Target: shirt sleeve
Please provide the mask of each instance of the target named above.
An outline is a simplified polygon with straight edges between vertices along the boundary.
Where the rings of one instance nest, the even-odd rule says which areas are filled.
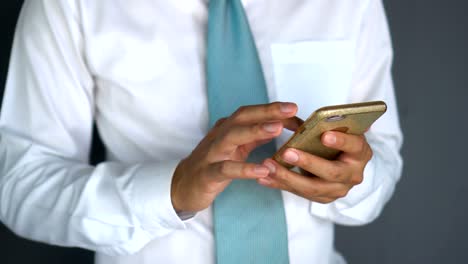
[[[357,225],[369,223],[376,218],[392,195],[396,184],[400,177],[402,166],[402,160],[399,152],[402,144],[402,135],[399,123],[397,108],[391,74],[392,55],[392,49],[390,36],[383,5],[381,0],[371,0],[364,11],[356,48],[356,64],[349,101],[356,102],[382,100],[387,103],[388,111],[374,124],[366,135],[367,140],[373,151],[373,157],[365,169],[363,182],[351,189],[347,196],[329,204],[311,203],[311,213],[339,224],[350,225]]]
[[[152,240],[165,235],[173,230],[186,228],[173,209],[170,197],[170,189],[173,172],[179,161],[171,161],[160,163],[122,164],[108,161],[95,166],[88,165],[94,109],[94,82],[86,64],[80,20],[79,1],[41,0],[26,0],[22,9],[14,41],[0,122],[0,219],[18,235],[34,240],[56,245],[80,247],[112,255],[135,253]]]

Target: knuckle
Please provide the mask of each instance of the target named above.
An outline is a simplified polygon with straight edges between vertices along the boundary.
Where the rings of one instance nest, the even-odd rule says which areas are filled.
[[[336,196],[337,198],[341,198],[346,197],[349,191],[349,189],[345,187],[342,188],[336,192]]]
[[[342,176],[340,168],[337,166],[331,166],[328,170],[328,176],[333,179],[336,180],[341,180]]]
[[[307,189],[306,195],[309,197],[317,197],[319,193],[319,190],[315,187],[311,187]]]
[[[221,126],[227,119],[226,117],[222,118],[221,118],[217,120],[214,126],[215,127]]]
[[[242,121],[244,115],[247,110],[247,106],[242,106],[238,108],[231,116],[231,118],[235,121]]]
[[[265,116],[273,116],[273,117],[277,115],[277,114],[280,110],[280,104],[279,102],[275,102],[268,105],[264,105],[266,106],[262,108]]]
[[[237,114],[241,114],[241,115],[246,111],[248,107],[246,106],[240,106],[236,111]]]
[[[250,128],[252,134],[255,135],[263,134],[263,130],[264,131],[262,127],[262,124],[258,124],[253,126]]]
[[[287,182],[289,178],[289,177],[288,173],[281,170],[277,170],[275,174],[275,176],[279,181],[283,182]]]
[[[367,143],[365,142],[367,141],[360,139],[362,140],[358,140],[356,145],[356,149],[358,152],[362,152],[365,151]]]
[[[237,140],[242,134],[243,130],[238,126],[233,126],[229,128],[231,129],[227,129],[220,134],[218,139],[219,141],[224,143],[235,144]],[[225,146],[225,144],[222,145]]]
[[[230,164],[228,162],[224,161],[219,164],[219,173],[223,175],[229,174],[228,173],[230,168]]]
[[[270,113],[275,114],[279,113],[281,110],[281,103],[279,102],[274,102],[273,104],[272,102],[270,109]]]
[[[372,149],[369,147],[367,153],[367,161],[370,161],[372,158],[374,154]]]
[[[354,185],[358,185],[362,183],[364,178],[363,175],[354,175],[351,179],[351,183]]]
[[[249,166],[245,165],[241,168],[241,169],[240,171],[242,175],[246,175],[245,176],[250,174],[250,170]]]

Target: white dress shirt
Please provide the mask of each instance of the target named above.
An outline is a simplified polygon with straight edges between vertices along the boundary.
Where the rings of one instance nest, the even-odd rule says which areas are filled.
[[[81,247],[96,251],[97,263],[184,263],[213,264],[215,252],[211,209],[203,210],[190,220],[182,221],[171,206],[170,188],[173,171],[180,160],[188,155],[208,131],[208,119],[204,70],[207,0],[75,0],[26,0],[20,16],[13,48],[0,123],[0,219],[19,236],[56,245]],[[344,261],[333,249],[334,223],[349,225],[365,224],[376,218],[390,197],[399,178],[402,164],[399,152],[402,141],[390,71],[392,58],[391,41],[381,0],[243,0],[262,63],[271,101],[292,101],[299,105],[298,117],[305,118],[317,108],[327,105],[375,100],[385,100],[389,111],[365,134],[375,154],[365,170],[363,183],[353,188],[346,197],[329,204],[314,203],[287,192],[283,193],[288,229],[290,263],[339,263]],[[95,166],[88,165],[93,120],[107,148],[107,161]],[[282,144],[291,133],[285,132],[276,143]]]

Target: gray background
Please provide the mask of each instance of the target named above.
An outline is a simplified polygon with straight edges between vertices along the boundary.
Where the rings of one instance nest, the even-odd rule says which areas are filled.
[[[468,75],[468,1],[407,0],[403,1],[385,1],[393,37],[395,53],[394,75],[402,126],[405,134],[405,144],[402,152],[405,160],[404,173],[393,198],[377,221],[364,227],[337,227],[336,245],[351,263],[468,263],[468,229],[464,227],[468,222],[468,175],[464,162],[468,145],[468,119],[466,110]],[[20,239],[0,225],[0,263],[92,263],[92,253],[83,250],[52,247]],[[0,87],[3,87],[12,34],[17,13],[22,1],[10,0],[3,3],[0,11],[2,40],[0,44]],[[98,144],[94,152],[93,161],[99,160],[103,147]]]

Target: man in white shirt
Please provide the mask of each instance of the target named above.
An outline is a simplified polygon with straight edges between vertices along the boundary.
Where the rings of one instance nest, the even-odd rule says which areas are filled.
[[[97,263],[212,263],[215,255],[211,203],[233,178],[256,179],[259,184],[282,190],[287,224],[290,263],[341,263],[345,261],[333,250],[333,223],[349,225],[365,224],[376,218],[390,197],[399,178],[402,164],[399,152],[402,140],[390,71],[392,58],[391,42],[381,0],[314,0],[308,1],[242,0],[256,44],[266,79],[268,96],[272,105],[244,107],[209,132],[204,69],[208,1],[196,0],[188,1],[142,0],[135,1],[47,0],[26,0],[17,27],[0,122],[0,219],[18,235],[56,245],[81,247],[96,251]],[[290,162],[320,177],[306,178],[288,171],[271,160],[259,164],[233,163],[219,153],[241,150],[238,146],[250,142],[245,138],[264,139],[276,138],[277,145],[283,144],[291,133],[281,130],[295,114],[303,119],[320,106],[382,99],[387,102],[388,112],[370,129],[365,138],[336,132],[324,135],[324,144],[344,151],[337,161],[326,161],[298,151],[289,152]],[[95,166],[87,165],[93,120],[95,121],[107,150],[107,161]],[[238,121],[254,117],[253,125],[241,130]],[[186,212],[196,212],[195,216],[184,217]],[[237,143],[226,148],[226,140]]]

